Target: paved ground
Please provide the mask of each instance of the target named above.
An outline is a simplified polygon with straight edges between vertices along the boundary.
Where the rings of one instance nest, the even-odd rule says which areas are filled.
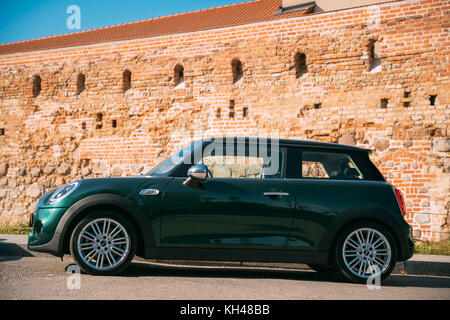
[[[350,284],[334,276],[321,275],[301,265],[291,266],[286,264],[284,269],[250,266],[240,268],[238,263],[228,267],[208,266],[183,266],[152,262],[136,259],[124,275],[113,277],[98,277],[81,274],[79,278],[80,289],[67,289],[77,285],[77,276],[67,272],[67,268],[73,266],[73,260],[67,255],[62,263],[59,258],[40,253],[30,252],[25,249],[26,236],[0,235],[0,299],[409,299],[450,299],[450,276],[400,275],[401,268],[397,268],[398,273],[390,276],[382,285],[380,289],[368,289],[367,285]],[[414,256],[412,260],[422,266],[423,262],[417,262],[425,259],[430,266],[439,265],[440,272],[449,265],[450,258],[439,256],[419,256]],[[302,270],[288,270],[289,267],[296,267]]]
[[[113,277],[97,277],[81,274],[80,279],[81,288],[69,290],[67,284],[75,285],[74,277],[65,270],[74,260],[66,257],[62,263],[58,258],[46,256],[26,257],[8,257],[0,258],[0,299],[409,299],[450,299],[450,278],[446,277],[391,275],[383,284],[380,289],[369,290],[366,285],[362,285],[347,283],[335,277],[325,276],[312,271],[303,271],[257,268],[176,266],[152,263],[143,261],[135,261],[124,275]]]

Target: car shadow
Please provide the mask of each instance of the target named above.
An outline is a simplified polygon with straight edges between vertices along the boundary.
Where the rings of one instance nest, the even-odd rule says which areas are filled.
[[[344,282],[346,281],[337,275],[321,274],[311,270],[279,269],[244,267],[238,267],[228,266],[224,267],[208,266],[185,266],[177,265],[157,264],[149,262],[138,262],[134,261],[121,276],[130,277],[186,277],[219,278],[265,279],[305,280],[316,281],[323,281]]]
[[[225,267],[183,266],[177,265],[157,264],[149,262],[138,262],[134,261],[121,276],[126,277],[176,277],[209,278],[229,278],[252,279],[276,279],[306,281],[332,282],[335,283],[350,283],[340,275],[332,274],[322,274],[311,270],[279,269],[243,267]],[[383,281],[382,287],[409,287],[432,288],[450,288],[450,277],[410,275],[391,274],[387,279]]]
[[[184,278],[188,277],[195,278],[228,278],[251,279],[276,279],[304,281],[330,282],[335,283],[345,283],[358,286],[360,284],[353,284],[343,277],[335,274],[323,274],[310,270],[279,269],[244,267],[223,267],[171,265],[148,262],[139,262],[133,261],[126,271],[117,276],[134,278],[141,277],[177,277]],[[391,287],[420,288],[450,288],[450,277],[446,277],[422,275],[409,275],[391,274],[387,279],[383,281],[381,287],[387,288]],[[72,265],[73,263],[67,265],[65,269]]]
[[[19,245],[14,243],[6,242],[7,240],[8,239],[0,238],[0,262],[5,261],[12,261],[19,260],[24,257],[32,257],[35,256]]]

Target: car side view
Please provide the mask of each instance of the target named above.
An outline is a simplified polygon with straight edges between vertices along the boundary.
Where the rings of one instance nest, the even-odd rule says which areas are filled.
[[[354,282],[364,283],[371,277],[378,275],[383,279],[389,275],[397,262],[409,259],[415,251],[411,228],[404,218],[405,206],[401,192],[386,181],[369,158],[370,150],[337,144],[284,139],[242,138],[207,138],[193,142],[157,166],[145,175],[130,177],[85,179],[69,183],[45,194],[38,202],[29,222],[34,228],[28,239],[28,249],[36,251],[47,252],[60,257],[70,253],[80,268],[86,273],[100,275],[118,274],[127,268],[135,255],[151,259],[273,262],[292,262],[305,263],[318,272],[339,273]]]

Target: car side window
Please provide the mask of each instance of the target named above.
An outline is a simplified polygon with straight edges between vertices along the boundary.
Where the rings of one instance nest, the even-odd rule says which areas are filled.
[[[322,163],[318,161],[302,161],[302,177],[311,178],[329,178],[329,176],[326,171]]]
[[[264,159],[260,157],[231,156],[209,156],[204,158],[203,158],[201,163],[205,164],[211,172],[212,177],[217,178],[262,178],[262,173],[263,169]]]
[[[288,151],[288,159],[287,178],[300,179],[333,179],[356,180],[361,180],[365,178],[362,172],[350,155],[344,152],[334,151],[307,150],[298,148],[290,148]]]
[[[245,150],[234,149],[231,155],[230,153],[223,154],[213,154],[204,156],[197,164],[200,163],[205,164],[210,172],[210,177],[215,178],[230,178],[265,179],[278,179],[282,178],[284,165],[285,153],[285,149],[280,147],[276,154],[272,155],[267,155],[261,154],[253,155],[248,153],[248,148]]]
[[[363,175],[349,155],[344,153],[332,152],[306,151],[302,151],[302,159],[301,168],[302,178],[327,179],[359,180],[364,179]]]

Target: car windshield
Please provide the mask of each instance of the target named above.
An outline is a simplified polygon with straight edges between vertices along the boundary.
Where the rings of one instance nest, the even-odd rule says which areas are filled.
[[[169,158],[162,162],[145,175],[150,176],[157,176],[166,175],[172,171],[176,166],[183,162],[183,160],[187,158],[191,155],[194,150],[195,142],[193,142],[182,149],[173,155]]]

